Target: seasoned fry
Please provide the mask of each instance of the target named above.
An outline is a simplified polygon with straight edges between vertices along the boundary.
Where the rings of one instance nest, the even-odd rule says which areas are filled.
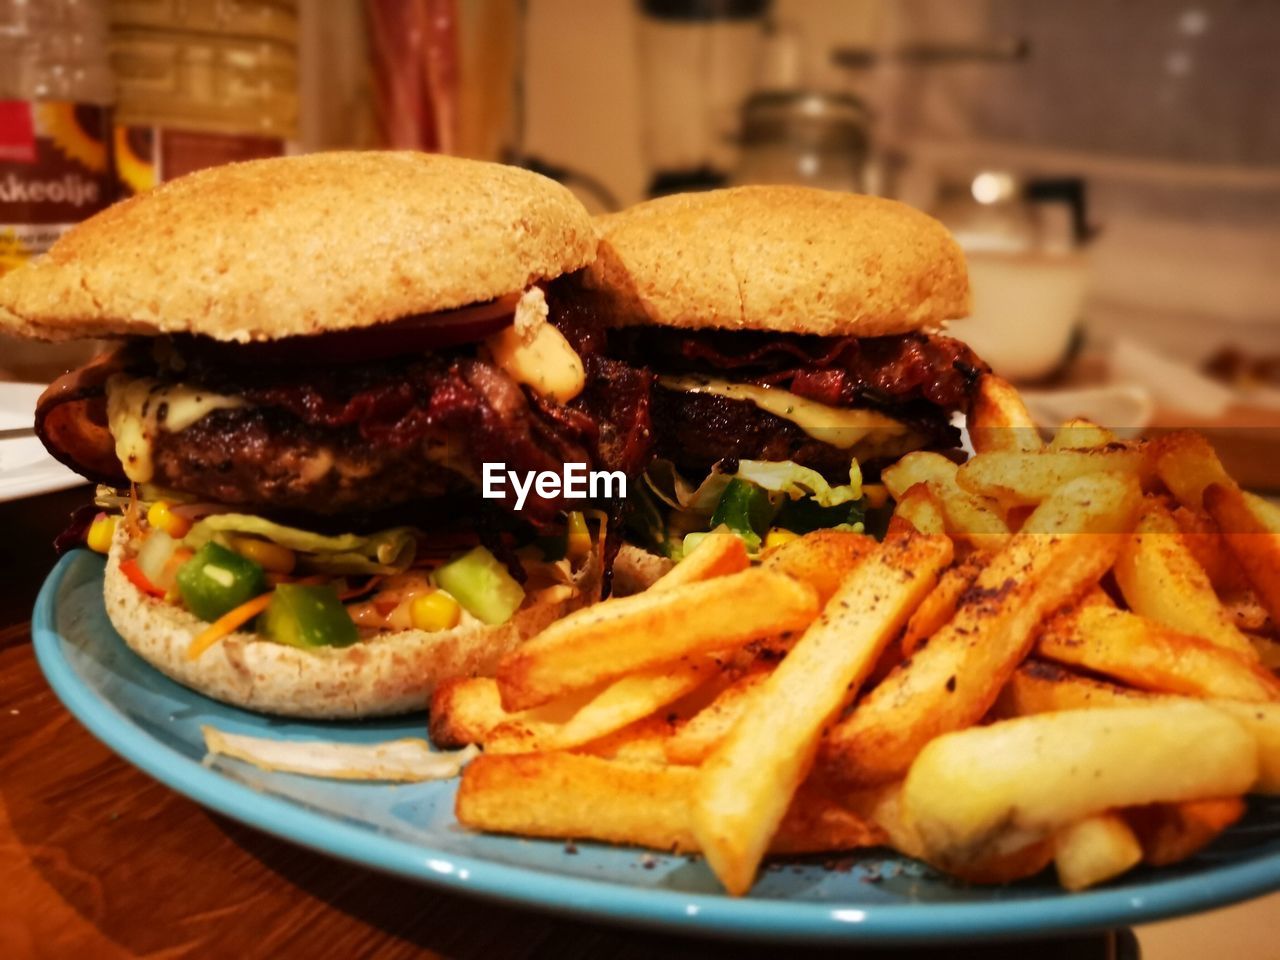
[[[1223,648],[1256,661],[1256,655],[1247,637],[1236,627],[1218,599],[1208,576],[1184,543],[1176,520],[1159,500],[1147,499],[1139,516],[1136,531],[1120,551],[1114,573],[1128,606],[1136,613],[1176,630],[1203,638]]]
[[[1082,890],[1106,881],[1129,870],[1143,860],[1143,848],[1130,826],[1122,819],[1114,814],[1102,813],[1084,819],[1059,830],[1054,841],[1054,860],[1060,884],[1067,890]]]
[[[882,479],[894,498],[901,501],[916,484],[926,484],[941,506],[947,532],[956,537],[962,538],[980,548],[993,550],[1001,547],[1009,532],[1008,525],[991,504],[962,489],[956,481],[958,466],[940,454],[928,452],[913,452],[882,472]],[[932,521],[922,517],[925,527],[916,526],[924,533],[932,531]]]
[[[1243,494],[1236,485],[1228,480],[1225,484],[1211,483],[1203,491],[1204,505],[1221,530],[1223,538],[1273,620],[1280,623],[1280,527],[1276,526],[1268,504],[1258,498]]]
[[[1024,717],[946,734],[929,743],[912,766],[903,788],[903,811],[918,833],[930,860],[951,869],[989,853],[1034,841],[1088,816],[1119,807],[1237,795],[1248,789],[1257,777],[1257,750],[1253,739],[1235,720],[1208,706],[1192,703],[1064,712]]]
[[[708,680],[718,669],[712,660],[699,658],[693,661],[662,665],[628,675],[613,682],[576,709],[566,712],[563,702],[554,702],[545,707],[536,707],[513,716],[490,732],[483,743],[488,753],[513,753],[568,749],[597,740],[650,715],[684,696]]]
[[[946,525],[941,502],[928,483],[920,482],[912,486],[897,500],[891,520],[889,534],[905,535],[913,531],[926,535],[938,536],[946,533]]]
[[[575,753],[533,753],[503,756],[480,756],[465,768],[454,807],[459,822],[474,829],[549,838],[590,839],[680,853],[697,851],[697,843],[689,824],[689,797],[699,771],[692,767],[631,764]],[[884,842],[884,833],[872,823],[820,793],[805,792],[797,797],[795,814],[789,812],[778,832],[777,853],[793,853],[872,846]]]
[[[1039,504],[1060,487],[1076,478],[1099,473],[1119,473],[1145,481],[1151,473],[1148,450],[1141,444],[1116,443],[1097,449],[1044,451],[1037,453],[994,453],[972,459],[959,468],[955,478],[962,489],[974,495],[989,498],[1006,509]]]
[[[1182,540],[1197,562],[1205,571],[1218,594],[1226,596],[1241,594],[1251,589],[1243,570],[1231,551],[1212,517],[1207,512],[1194,510],[1180,504],[1172,514],[1182,534]]]
[[[1201,638],[1181,633],[1127,611],[1092,606],[1066,612],[1053,620],[1042,632],[1036,650],[1043,657],[1114,677],[1141,689],[1200,697],[1216,697],[1262,702],[1280,700],[1280,682],[1251,657],[1246,658]]]
[[[1235,486],[1205,436],[1192,431],[1178,431],[1161,437],[1155,442],[1153,451],[1156,475],[1183,505],[1194,511],[1204,510],[1204,492],[1209,485]]]
[[[979,455],[994,452],[1027,452],[1042,449],[1043,443],[1033,419],[1015,388],[1002,378],[991,374],[983,376],[977,387],[967,425],[972,444]]]
[[[985,559],[977,554],[971,554],[941,574],[936,588],[922,600],[905,627],[901,641],[902,656],[911,656],[919,646],[940,629],[953,617],[961,597],[971,587],[984,565]]]
[[[1239,796],[1187,801],[1176,804],[1159,804],[1134,808],[1126,812],[1125,816],[1140,842],[1143,862],[1153,866],[1164,866],[1185,860],[1209,844],[1245,814],[1245,804]]]
[[[1280,793],[1280,704],[1218,699],[1195,701],[1177,695],[1148,693],[1086,678],[1049,663],[1029,660],[1020,668],[1002,693],[998,708],[1001,716],[1023,716],[1032,714],[1107,707],[1141,706],[1153,703],[1169,704],[1187,702],[1200,702],[1226,713],[1253,736],[1257,744],[1259,765],[1258,778],[1250,792],[1272,795]]]
[[[1146,704],[1159,700],[1159,695],[1085,677],[1052,662],[1029,658],[1015,672],[1001,693],[995,709],[998,716],[1005,718],[1071,710]]]
[[[429,714],[429,731],[431,739],[437,747],[454,748],[483,742],[491,731],[508,719],[509,715],[502,707],[496,681],[488,677],[459,678],[443,682],[433,694]]]
[[[768,671],[758,669],[747,673],[724,689],[712,702],[680,726],[665,744],[665,756],[670,763],[696,766],[701,764],[724,739],[732,728],[750,707],[751,699],[767,677]]]
[[[650,586],[649,591],[664,591],[683,585],[711,579],[745,570],[750,566],[750,559],[744,541],[722,527],[710,533],[682,560]]]
[[[684,657],[732,649],[756,639],[805,627],[817,615],[818,601],[815,589],[784,574],[762,569],[753,569],[715,579],[608,601],[578,611],[557,622],[501,661],[497,678],[505,709],[518,710],[537,706],[567,694]]]
[[[1118,441],[1114,433],[1084,418],[1073,418],[1060,426],[1049,445],[1049,450],[1078,450],[1105,447]]]
[[[1264,668],[1273,672],[1280,670],[1280,643],[1268,637],[1250,635],[1249,639],[1258,657],[1259,664]]]
[[[820,603],[825,604],[848,574],[878,547],[875,539],[865,534],[834,530],[819,530],[766,551],[762,557],[762,566],[766,569],[786,574],[811,585],[817,590]]]
[[[907,535],[888,540],[850,574],[822,612],[752,698],[751,707],[703,764],[693,799],[693,829],[710,864],[730,894],[741,895],[750,888],[761,858],[808,769],[824,726],[859,689],[886,644],[893,638],[922,597],[933,588],[938,572],[950,562],[953,548],[946,536]]]
[[[604,737],[582,746],[575,751],[607,759],[630,763],[662,766],[666,764],[666,746],[675,727],[671,717],[659,713],[632,724]]]
[[[1121,539],[1114,534],[1127,528],[1138,508],[1141,496],[1135,479],[1115,474],[1095,474],[1071,482],[1042,505],[1002,552],[993,558],[961,600],[954,618],[863,699],[849,716],[830,731],[822,747],[822,764],[833,776],[851,785],[873,785],[901,778],[925,744],[939,734],[975,723],[991,706],[1010,675],[1029,650],[1045,616],[1096,583],[1113,562]]]

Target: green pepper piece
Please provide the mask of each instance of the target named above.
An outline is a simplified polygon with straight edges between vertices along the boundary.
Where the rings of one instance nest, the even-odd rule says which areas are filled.
[[[855,525],[864,521],[866,512],[864,499],[828,507],[824,507],[810,497],[798,500],[790,500],[783,504],[775,522],[776,525],[796,533],[804,534],[815,530]]]
[[[746,543],[749,552],[759,552],[763,536],[772,522],[776,509],[765,489],[734,477],[726,487],[710,521],[709,528],[713,529],[722,524],[726,526]]]
[[[212,541],[203,545],[177,572],[176,581],[179,592],[188,609],[202,620],[213,622],[226,613],[266,591],[267,587],[263,568],[258,564]]]
[[[282,584],[277,586],[267,608],[258,620],[257,633],[266,639],[295,647],[305,648],[349,646],[359,640],[357,628],[334,588],[329,585]]]
[[[495,625],[506,622],[522,604],[525,596],[523,587],[511,575],[505,566],[486,548],[479,546],[437,569],[434,574],[436,584],[455,598],[466,611],[486,624]]]

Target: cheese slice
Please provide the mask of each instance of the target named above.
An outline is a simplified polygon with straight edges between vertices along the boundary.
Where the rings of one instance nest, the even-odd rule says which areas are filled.
[[[763,411],[794,423],[812,437],[837,448],[849,450],[870,438],[882,442],[908,436],[914,433],[910,426],[880,412],[868,409],[837,408],[805,398],[784,389],[732,382],[715,378],[680,376],[660,376],[657,381],[665,388],[681,392],[709,394],[751,403]]]
[[[153,378],[133,378],[123,374],[116,374],[107,381],[108,425],[115,442],[116,452],[126,476],[135,483],[148,483],[154,473],[152,442],[159,429],[180,433],[211,412],[221,409],[232,409],[246,406],[243,398],[227,396],[184,384],[162,384]]]

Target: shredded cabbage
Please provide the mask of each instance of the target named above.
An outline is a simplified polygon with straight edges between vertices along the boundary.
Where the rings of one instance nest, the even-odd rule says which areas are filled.
[[[209,515],[194,524],[183,540],[184,545],[196,549],[212,539],[226,546],[227,534],[246,534],[261,537],[302,554],[300,560],[312,569],[335,574],[392,574],[402,572],[413,563],[416,550],[416,537],[413,528],[397,527],[362,536],[354,534],[323,535],[283,525],[252,515],[229,513]]]

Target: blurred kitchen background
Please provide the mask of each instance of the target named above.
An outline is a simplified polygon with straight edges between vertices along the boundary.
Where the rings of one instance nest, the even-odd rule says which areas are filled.
[[[1132,430],[1158,424],[1280,427],[1280,3],[1268,0],[438,0],[0,0],[0,271],[18,262],[74,217],[8,201],[2,186],[24,161],[13,134],[14,101],[34,102],[34,133],[103,178],[103,197],[133,192],[197,166],[274,153],[361,147],[425,148],[522,163],[566,181],[595,211],[612,209],[657,193],[729,183],[793,182],[897,197],[932,212],[952,228],[970,255],[976,315],[951,329],[1026,390],[1046,423],[1079,413]],[[0,378],[46,380],[75,355],[0,340]],[[79,103],[77,137],[60,134],[54,104]]]

